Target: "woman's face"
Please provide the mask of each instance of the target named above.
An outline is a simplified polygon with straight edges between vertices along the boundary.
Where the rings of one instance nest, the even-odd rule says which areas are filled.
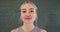
[[[20,17],[24,23],[33,23],[35,20],[37,16],[35,7],[33,7],[35,6],[29,3],[27,3],[21,6],[21,13]]]

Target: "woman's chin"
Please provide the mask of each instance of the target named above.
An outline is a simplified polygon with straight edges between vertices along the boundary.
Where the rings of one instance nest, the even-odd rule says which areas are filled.
[[[26,19],[23,21],[27,22],[31,22],[33,20],[29,19]]]
[[[23,21],[28,24],[33,22],[30,20],[25,20],[27,21]]]
[[[31,22],[27,22],[29,23],[24,23],[27,24],[31,24]]]

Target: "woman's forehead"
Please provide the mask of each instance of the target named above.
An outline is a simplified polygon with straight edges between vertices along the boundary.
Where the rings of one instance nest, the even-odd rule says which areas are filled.
[[[28,10],[26,9],[30,10],[34,10],[34,8],[23,8],[20,10]]]
[[[24,3],[21,7],[21,9],[26,8],[31,8],[31,9],[35,8],[33,4],[27,3],[25,5]]]

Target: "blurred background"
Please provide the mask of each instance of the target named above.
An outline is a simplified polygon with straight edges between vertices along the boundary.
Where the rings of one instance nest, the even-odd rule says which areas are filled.
[[[37,23],[39,27],[40,27],[40,26],[44,28],[49,32],[60,32],[60,0],[29,0],[30,1],[31,1],[36,4],[36,5],[38,8],[38,19]],[[13,29],[18,27],[22,25],[21,20],[19,18],[20,12],[19,8],[22,3],[23,2],[28,0],[25,0],[0,0],[0,32],[9,32]]]

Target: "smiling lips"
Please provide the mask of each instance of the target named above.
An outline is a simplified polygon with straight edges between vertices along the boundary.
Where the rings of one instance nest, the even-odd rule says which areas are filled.
[[[33,19],[28,17],[24,19],[28,20]]]

